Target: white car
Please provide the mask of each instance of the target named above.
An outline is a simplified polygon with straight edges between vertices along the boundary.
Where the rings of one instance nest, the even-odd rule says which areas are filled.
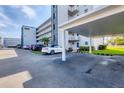
[[[55,46],[51,47],[43,47],[42,50],[43,53],[53,54],[57,53],[61,53],[62,52],[62,48],[59,46]]]

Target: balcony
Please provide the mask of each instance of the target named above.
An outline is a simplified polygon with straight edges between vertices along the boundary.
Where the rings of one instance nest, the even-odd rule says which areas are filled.
[[[69,16],[73,16],[77,14],[79,12],[78,7],[79,6],[69,6],[68,10],[68,14]]]
[[[69,39],[68,41],[71,42],[76,42],[80,40],[79,36],[73,35],[75,36],[71,36],[70,34]]]

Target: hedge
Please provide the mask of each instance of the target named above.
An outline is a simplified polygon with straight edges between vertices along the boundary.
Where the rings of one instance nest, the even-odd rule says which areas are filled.
[[[79,49],[80,52],[84,52],[89,51],[89,46],[80,46]],[[96,49],[94,47],[94,46],[92,46],[92,50]]]

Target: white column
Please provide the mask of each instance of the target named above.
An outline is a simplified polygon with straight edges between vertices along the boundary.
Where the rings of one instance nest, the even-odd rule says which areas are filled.
[[[65,43],[66,43],[65,38],[65,31],[64,30],[60,30],[62,31],[62,61],[66,61],[66,56]]]
[[[103,46],[105,44],[104,40],[105,38],[103,35],[102,39],[103,37]]]
[[[89,53],[92,53],[92,39],[91,35],[92,33],[92,29],[90,27],[89,36],[90,41],[89,39],[90,42],[89,43]]]
[[[90,35],[89,39],[90,37],[89,48],[89,53],[92,53],[92,39]]]

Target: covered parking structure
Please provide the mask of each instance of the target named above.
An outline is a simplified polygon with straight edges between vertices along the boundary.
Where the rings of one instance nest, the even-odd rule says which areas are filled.
[[[84,36],[90,37],[89,51],[91,54],[92,50],[92,47],[91,49],[92,43],[92,37],[98,36],[109,35],[120,34],[124,34],[124,6],[122,5],[107,5],[109,6],[104,6],[96,10],[90,12],[84,15],[84,14],[74,19],[62,24],[59,26],[60,30],[61,32],[62,30],[62,61],[66,61],[66,60],[65,43],[65,41],[64,43],[66,37],[65,36],[65,31],[69,31],[72,32],[77,33]]]

